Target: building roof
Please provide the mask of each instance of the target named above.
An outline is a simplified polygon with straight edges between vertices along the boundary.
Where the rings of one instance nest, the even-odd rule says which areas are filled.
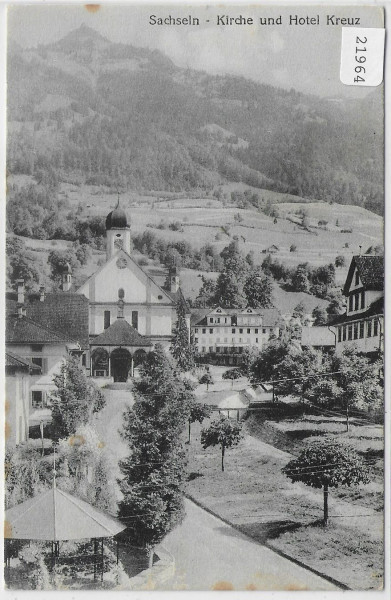
[[[301,343],[302,346],[319,347],[335,347],[335,334],[331,331],[325,326],[302,326]]]
[[[54,487],[54,488],[5,511],[5,530],[4,537],[10,539],[25,539],[55,541],[111,537],[124,530],[125,526],[117,520],[109,516],[76,497]]]
[[[47,327],[61,335],[71,339],[79,343],[82,349],[87,349],[89,345],[89,301],[84,295],[72,292],[46,293],[42,302],[38,294],[31,294],[25,297],[26,316],[42,326]],[[11,313],[15,313],[17,308],[17,295],[10,292],[7,296],[7,312]]]
[[[76,343],[74,340],[58,331],[54,331],[40,324],[35,322],[29,318],[9,315],[6,320],[6,344],[41,344]]]
[[[153,345],[149,339],[142,335],[123,318],[119,318],[102,333],[91,341],[91,346],[127,346],[148,347]]]
[[[41,370],[41,367],[8,351],[6,351],[5,356],[5,364],[6,370],[12,370],[35,371],[40,374]]]
[[[259,308],[255,309],[252,309],[252,315],[262,315],[262,325],[266,327],[273,327],[277,325],[281,318],[280,312],[275,308]],[[191,326],[200,326],[207,325],[207,316],[211,314],[216,314],[214,309],[208,308],[210,309],[197,309],[192,311],[191,320]],[[223,309],[222,314],[231,315],[241,315],[246,314],[244,309]],[[221,326],[228,325],[223,323],[222,322]]]
[[[362,255],[358,256],[353,256],[349,269],[345,284],[343,290],[343,294],[348,295],[356,266],[363,286],[367,290],[382,291],[384,288],[384,256],[376,255]]]
[[[331,326],[362,320],[373,316],[380,315],[384,315],[384,298],[379,298],[370,305],[367,310],[358,313],[354,313],[350,315],[344,314],[336,316],[327,324]]]

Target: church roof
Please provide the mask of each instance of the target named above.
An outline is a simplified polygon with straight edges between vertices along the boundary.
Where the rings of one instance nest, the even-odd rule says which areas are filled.
[[[37,294],[32,294],[27,297],[25,305],[26,309],[26,316],[35,322],[79,343],[82,349],[89,348],[89,301],[84,295],[71,292],[60,292],[58,293],[46,293],[42,302]],[[17,308],[17,298],[15,293],[7,294],[7,313],[15,313]]]
[[[5,511],[5,520],[4,537],[11,539],[25,539],[54,541],[112,537],[125,529],[124,525],[117,520],[97,509],[86,502],[55,487]]]
[[[117,207],[107,215],[106,222],[106,230],[121,228],[128,228],[129,226],[127,219],[126,213],[123,209],[119,207],[119,201]]]
[[[175,303],[176,304],[182,304],[184,308],[186,314],[190,314],[190,308],[185,298],[181,289],[180,287],[176,292],[170,291],[164,288],[163,287],[164,290]]]
[[[359,256],[353,256],[350,266],[343,291],[346,296],[349,292],[355,268],[356,266],[364,289],[376,291],[383,291],[384,287],[384,256],[376,255],[361,255]]]
[[[65,343],[76,343],[69,336],[65,335],[60,332],[52,330],[40,324],[35,322],[29,318],[9,315],[6,321],[6,343],[21,344],[26,344]]]
[[[129,346],[146,347],[152,346],[152,342],[147,338],[143,336],[123,318],[119,318],[101,334],[99,335],[91,341],[91,346]]]

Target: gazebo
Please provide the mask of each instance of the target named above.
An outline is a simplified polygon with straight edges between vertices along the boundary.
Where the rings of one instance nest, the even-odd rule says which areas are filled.
[[[8,540],[30,540],[51,542],[52,560],[52,567],[57,563],[60,552],[60,542],[90,539],[94,541],[94,577],[95,579],[99,568],[103,580],[104,565],[103,544],[104,538],[113,537],[125,529],[124,525],[117,520],[92,506],[86,502],[57,488],[54,480],[52,489],[28,500],[5,511],[5,525],[4,530],[6,565],[10,567],[10,553],[8,549]]]

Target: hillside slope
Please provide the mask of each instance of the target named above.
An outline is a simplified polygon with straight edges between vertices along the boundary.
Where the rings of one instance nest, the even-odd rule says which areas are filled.
[[[27,50],[10,44],[8,61],[8,167],[10,172],[33,175],[42,170],[53,170],[60,181],[108,185],[115,189],[189,191],[197,189],[212,190],[228,181],[241,182],[262,189],[362,206],[379,213],[383,210],[383,134],[382,109],[371,95],[360,101],[345,100],[334,102],[253,82],[240,77],[211,75],[177,67],[163,53],[111,42],[90,28],[82,26],[54,44]]]

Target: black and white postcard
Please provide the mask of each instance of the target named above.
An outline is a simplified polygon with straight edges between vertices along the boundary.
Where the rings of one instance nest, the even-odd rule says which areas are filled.
[[[6,232],[4,377],[5,381],[4,586],[9,591],[213,591],[383,591],[386,534],[384,524],[384,197],[384,7],[368,4],[285,4],[10,4],[7,14],[6,121]]]

